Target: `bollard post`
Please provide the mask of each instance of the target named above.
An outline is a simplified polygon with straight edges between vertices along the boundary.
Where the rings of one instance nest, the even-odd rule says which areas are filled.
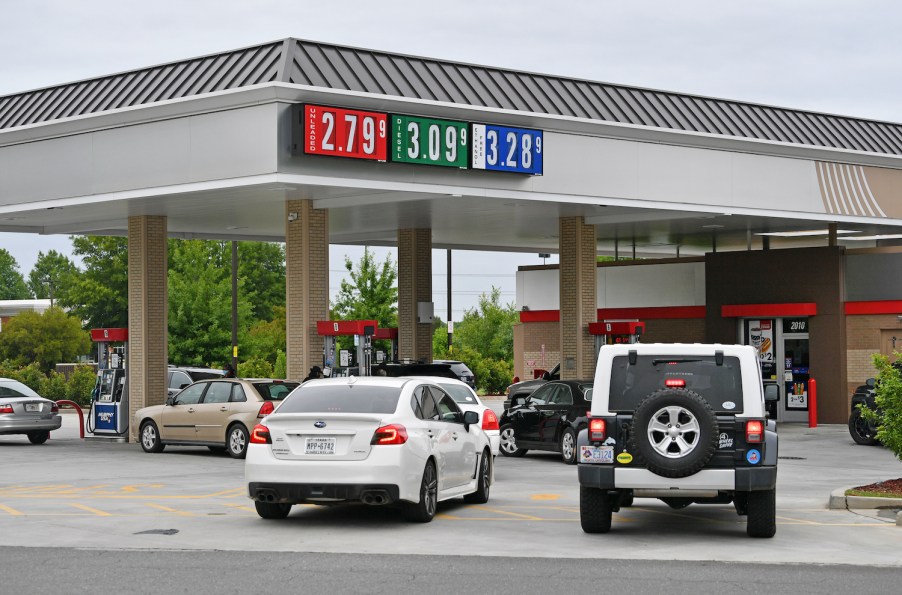
[[[809,380],[808,401],[808,419],[809,427],[813,428],[817,427],[817,399],[816,382],[813,378]]]
[[[65,406],[69,406],[76,409],[78,417],[79,422],[80,438],[84,440],[84,422],[83,411],[80,406],[76,403],[70,400],[60,400],[55,403],[60,407]]]

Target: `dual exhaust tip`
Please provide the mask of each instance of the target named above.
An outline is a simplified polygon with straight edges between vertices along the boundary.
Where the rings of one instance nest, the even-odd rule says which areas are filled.
[[[367,505],[376,506],[383,505],[391,503],[391,498],[387,492],[383,490],[371,490],[361,493],[361,501]],[[255,500],[259,502],[274,503],[279,500],[276,491],[261,489],[256,492],[255,496]]]

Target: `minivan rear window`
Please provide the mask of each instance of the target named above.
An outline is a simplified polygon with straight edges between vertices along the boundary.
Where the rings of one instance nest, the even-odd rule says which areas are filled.
[[[737,414],[743,412],[742,383],[739,358],[724,356],[722,365],[717,365],[713,356],[647,356],[638,356],[635,366],[629,364],[628,356],[618,356],[613,358],[609,399],[609,409],[614,412],[633,412],[640,402],[653,392],[667,388],[667,383],[676,387],[682,386],[706,399],[716,413]]]
[[[339,385],[310,385],[302,386],[290,394],[279,407],[278,413],[374,413],[387,414],[396,412],[401,391],[401,387],[369,386],[365,385],[341,384]]]

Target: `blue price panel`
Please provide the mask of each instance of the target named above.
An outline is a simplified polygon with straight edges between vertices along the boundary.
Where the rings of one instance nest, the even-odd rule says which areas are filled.
[[[543,175],[543,131],[481,124],[473,124],[471,137],[472,147],[471,168],[478,169],[504,171],[537,175]]]

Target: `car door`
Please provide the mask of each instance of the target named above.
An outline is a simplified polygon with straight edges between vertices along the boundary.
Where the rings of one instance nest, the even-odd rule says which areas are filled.
[[[198,441],[209,442],[225,443],[225,426],[230,414],[230,399],[233,383],[226,381],[211,381],[200,402],[195,408],[194,417],[196,433],[195,437]]]
[[[556,385],[546,384],[537,389],[527,400],[525,404],[512,415],[512,423],[515,433],[515,437],[518,443],[529,442],[535,443],[541,441],[540,435],[541,431],[541,415],[540,408],[544,407],[553,393]]]
[[[563,384],[555,384],[551,387],[551,393],[546,404],[539,407],[540,424],[539,439],[547,446],[555,445],[559,439],[562,425],[566,419],[570,418],[574,399],[569,385]]]
[[[476,459],[476,440],[475,433],[469,431],[463,423],[463,413],[451,396],[438,387],[433,386],[429,388],[435,398],[440,418],[437,423],[443,426],[442,430],[448,434],[450,439],[444,443],[447,460],[448,477],[446,487],[454,487],[463,485],[469,482],[475,471]]]
[[[430,444],[431,453],[436,457],[436,470],[438,475],[440,490],[448,487],[454,472],[450,467],[453,463],[453,457],[451,445],[452,440],[449,427],[445,424],[440,422],[440,413],[432,394],[424,384],[414,390],[414,398],[415,402],[414,409],[416,417],[422,420],[425,434]]]
[[[161,417],[162,425],[159,429],[162,441],[194,441],[196,434],[196,421],[195,416],[196,410],[209,383],[205,382],[200,382],[189,386],[174,396],[164,408]]]

